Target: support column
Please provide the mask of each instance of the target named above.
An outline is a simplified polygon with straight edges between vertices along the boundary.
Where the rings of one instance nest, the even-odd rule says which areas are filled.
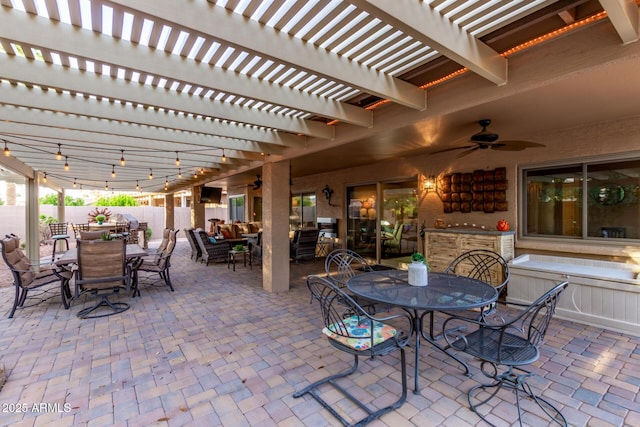
[[[175,220],[175,204],[174,193],[164,195],[164,218],[165,228],[170,228],[170,229],[174,228]]]
[[[66,222],[65,217],[66,219],[65,212],[65,192],[66,191],[62,190],[58,192],[57,193],[57,197],[58,201],[57,206],[57,212],[56,217],[58,221],[58,222],[62,223]]]
[[[266,163],[263,167],[262,184],[263,208],[263,275],[263,289],[270,292],[279,292],[289,290],[290,277],[289,242],[289,161],[274,163]]]
[[[28,258],[34,262],[40,258],[40,240],[39,217],[39,196],[38,179],[25,178],[26,195],[25,212],[25,220],[26,228],[25,233],[26,253]]]
[[[200,194],[202,186],[198,185],[192,187],[192,191],[191,216],[191,226],[194,228],[202,228],[206,230],[205,225],[205,211],[204,204],[200,203]]]

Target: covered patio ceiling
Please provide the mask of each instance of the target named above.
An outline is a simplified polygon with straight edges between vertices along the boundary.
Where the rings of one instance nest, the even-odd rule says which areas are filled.
[[[479,129],[475,121],[486,116],[494,119],[493,130],[512,137],[562,125],[638,114],[638,59],[596,68],[576,78],[509,94],[511,57],[533,45],[551,43],[574,31],[604,30],[619,45],[635,45],[638,39],[638,0],[403,0],[229,1],[121,0],[0,0],[0,140],[12,156],[2,158],[3,165],[28,175],[46,174],[49,184],[62,188],[109,189],[117,191],[175,191],[208,182],[252,181],[263,162],[291,159],[295,177],[417,153],[431,153],[455,146]],[[507,88],[507,95],[486,97],[485,101],[446,106],[439,99],[456,99],[444,90],[460,76],[473,76],[473,88]],[[557,110],[539,109],[516,121],[508,117],[544,96]],[[594,98],[603,109],[584,109]],[[431,103],[430,91],[441,92]]]

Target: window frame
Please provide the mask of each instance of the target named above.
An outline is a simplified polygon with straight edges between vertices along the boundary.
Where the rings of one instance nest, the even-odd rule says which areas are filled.
[[[589,191],[589,167],[607,165],[614,169],[616,164],[628,162],[640,162],[640,151],[631,153],[582,158],[576,159],[568,159],[541,163],[522,165],[518,166],[518,188],[519,192],[518,201],[518,208],[520,213],[518,217],[519,229],[519,237],[524,239],[549,241],[554,240],[569,243],[585,243],[589,242],[601,244],[605,241],[609,243],[626,244],[639,242],[639,237],[617,238],[607,238],[599,236],[589,236],[589,209],[588,205]],[[581,231],[579,236],[536,233],[538,234],[528,234],[528,183],[527,178],[529,173],[533,171],[542,171],[546,169],[571,168],[579,167],[582,181],[580,207],[581,223]]]

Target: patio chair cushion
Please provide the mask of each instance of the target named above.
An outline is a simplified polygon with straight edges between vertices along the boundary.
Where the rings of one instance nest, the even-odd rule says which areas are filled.
[[[327,327],[323,328],[323,333],[332,339],[355,350],[368,350],[371,346],[371,337],[368,335],[371,330],[371,320],[367,318],[354,315],[343,320],[343,324],[348,329],[340,331],[342,325],[335,323]],[[373,329],[373,346],[377,345],[397,335],[397,330],[391,326],[374,320]],[[361,338],[353,338],[353,336],[364,336]]]

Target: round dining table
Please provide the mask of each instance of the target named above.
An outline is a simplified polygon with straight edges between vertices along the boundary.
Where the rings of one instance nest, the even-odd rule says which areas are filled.
[[[424,333],[422,320],[425,313],[431,313],[439,311],[460,311],[483,307],[495,301],[499,295],[496,289],[484,282],[470,278],[446,273],[428,272],[428,286],[413,286],[408,284],[408,270],[384,270],[359,274],[349,279],[346,287],[355,295],[376,302],[391,306],[399,307],[405,310],[411,315],[415,337],[415,360],[414,393],[419,394],[418,372],[419,358],[420,336],[436,348],[462,364],[468,375],[469,369],[467,364],[438,343],[433,333],[433,321],[429,326],[429,333]]]

